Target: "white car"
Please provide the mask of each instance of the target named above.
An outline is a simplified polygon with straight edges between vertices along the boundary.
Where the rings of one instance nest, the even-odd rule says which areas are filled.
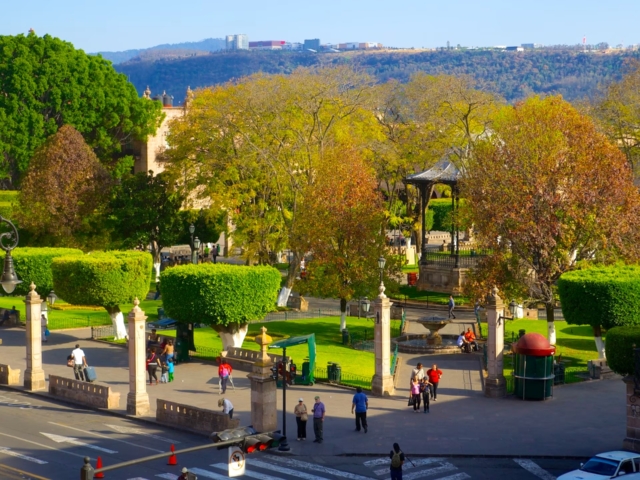
[[[558,477],[557,480],[575,480],[610,479],[623,476],[630,479],[635,478],[640,478],[640,475],[632,475],[636,472],[640,472],[640,454],[623,451],[612,451],[595,455],[585,463],[581,465],[580,469],[569,472]]]

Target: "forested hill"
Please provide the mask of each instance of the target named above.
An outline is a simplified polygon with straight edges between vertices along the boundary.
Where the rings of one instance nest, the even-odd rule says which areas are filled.
[[[366,70],[382,83],[391,79],[406,81],[416,72],[422,71],[432,74],[467,74],[473,76],[483,87],[497,92],[511,102],[535,94],[561,93],[569,101],[591,96],[598,86],[620,78],[629,62],[640,59],[640,52],[602,53],[586,53],[571,51],[541,49],[522,52],[510,52],[491,50],[453,51],[389,51],[354,53],[316,54],[304,52],[264,51],[218,52],[200,56],[176,59],[134,60],[114,67],[125,74],[141,93],[148,84],[154,93],[165,90],[175,96],[177,102],[181,103],[187,87],[195,88],[213,85],[257,72],[274,73],[288,73],[301,66],[350,64],[356,68]]]

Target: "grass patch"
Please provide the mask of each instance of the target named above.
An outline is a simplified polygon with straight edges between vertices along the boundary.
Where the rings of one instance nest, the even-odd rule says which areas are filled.
[[[402,267],[402,272],[405,273],[419,273],[419,266],[418,264],[415,264],[411,265],[406,265]]]
[[[399,293],[395,295],[395,298],[401,300],[405,299],[428,302],[433,304],[448,305],[449,294],[445,293],[424,291],[418,291],[415,286],[401,285],[399,288]],[[467,306],[472,304],[469,298],[464,296],[454,296],[457,307],[463,305]]]

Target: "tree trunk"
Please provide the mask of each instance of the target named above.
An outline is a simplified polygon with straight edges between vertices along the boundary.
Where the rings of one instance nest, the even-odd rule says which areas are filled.
[[[155,271],[155,280],[157,283],[160,279],[161,254],[161,248],[156,241],[151,242],[151,251],[153,258],[153,267]]]
[[[347,328],[346,325],[346,317],[347,301],[345,298],[341,298],[340,301],[340,310],[341,314],[340,321],[340,331],[341,331]]]
[[[554,307],[555,307],[554,303],[546,303],[545,306],[546,314],[548,325],[548,340],[551,345],[556,345],[556,333],[554,319]]]
[[[298,257],[297,253],[293,252],[291,256],[291,259],[288,270],[288,276],[286,282],[285,287],[289,288],[290,292],[294,284],[296,275],[298,268]]]
[[[597,326],[593,327],[594,337],[597,351],[600,359],[606,359],[605,349],[605,345],[602,338],[602,333],[601,326]]]
[[[219,335],[221,339],[223,351],[227,351],[230,347],[241,348],[248,331],[248,323],[237,324],[239,323],[234,323],[227,326],[217,325],[212,325],[212,327]]]
[[[286,286],[282,287],[278,295],[277,304],[278,307],[286,307],[291,291],[290,287]]]
[[[120,340],[128,338],[127,330],[124,323],[124,317],[118,305],[114,307],[105,307],[112,321],[112,324],[114,328],[114,340]]]

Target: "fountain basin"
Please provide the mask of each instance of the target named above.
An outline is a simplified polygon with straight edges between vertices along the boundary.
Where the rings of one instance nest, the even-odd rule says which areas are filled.
[[[426,340],[427,344],[433,346],[437,346],[442,344],[442,338],[439,331],[451,322],[451,319],[442,316],[435,315],[431,315],[425,316],[414,321],[424,326],[430,333]]]
[[[398,351],[402,353],[446,354],[455,354],[460,353],[460,349],[456,344],[459,335],[450,335],[446,334],[438,335],[440,343],[436,344],[428,343],[431,338],[431,334],[407,334],[391,340],[392,344],[398,345]]]

